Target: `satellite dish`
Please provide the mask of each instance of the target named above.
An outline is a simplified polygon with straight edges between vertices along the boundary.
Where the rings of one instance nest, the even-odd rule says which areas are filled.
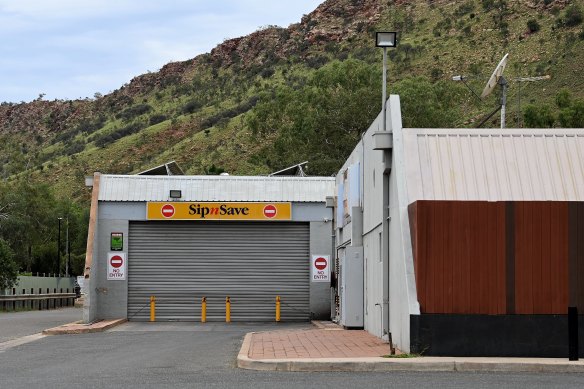
[[[488,96],[498,84],[500,79],[501,78],[505,68],[509,54],[507,52],[497,66],[493,72],[486,85],[481,95],[481,98]]]

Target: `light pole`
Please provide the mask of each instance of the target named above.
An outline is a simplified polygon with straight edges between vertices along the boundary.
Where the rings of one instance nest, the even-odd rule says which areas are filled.
[[[381,337],[385,339],[389,340],[389,260],[389,182],[389,174],[383,174],[383,190],[382,205],[383,235],[381,247],[383,267],[382,274],[382,304],[380,304],[381,312]],[[376,32],[376,47],[383,47],[383,63],[382,86],[382,129],[381,133],[388,139],[390,134],[388,133],[387,122],[387,48],[396,47],[396,32]],[[388,148],[384,146],[383,157],[384,164],[391,160],[391,155]],[[365,164],[363,159],[363,165]]]
[[[69,233],[69,229],[68,216],[66,219],[66,255],[65,276],[69,278],[70,264],[70,246]]]
[[[56,274],[60,274],[60,268],[61,250],[60,252],[61,246],[61,222],[63,219],[62,217],[58,217],[58,236],[57,255],[57,259]]]
[[[386,118],[386,106],[387,70],[387,48],[392,47],[396,47],[396,32],[376,32],[376,47],[380,47],[383,48],[383,64],[382,87],[382,101],[383,131],[387,131]]]

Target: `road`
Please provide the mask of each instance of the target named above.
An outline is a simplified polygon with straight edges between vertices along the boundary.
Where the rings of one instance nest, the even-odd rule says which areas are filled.
[[[98,388],[255,388],[380,388],[395,387],[432,388],[535,388],[584,388],[584,375],[556,374],[419,373],[406,372],[394,373],[316,373],[264,372],[243,370],[236,367],[236,357],[244,334],[250,331],[262,331],[276,328],[274,324],[208,323],[204,325],[196,323],[128,323],[108,332],[93,334],[50,336],[0,352],[0,387],[5,388],[52,388],[75,387]],[[290,328],[302,327],[307,325],[294,325]]]
[[[80,320],[82,319],[82,308],[69,307],[52,310],[13,312],[0,312],[0,343],[28,335],[42,332],[45,329]]]

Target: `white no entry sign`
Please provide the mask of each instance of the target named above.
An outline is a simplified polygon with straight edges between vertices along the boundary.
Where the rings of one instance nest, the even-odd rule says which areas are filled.
[[[121,252],[109,252],[107,260],[107,280],[126,280],[126,254]]]
[[[264,216],[267,218],[274,218],[277,214],[277,209],[274,205],[270,204],[269,204],[265,206],[263,210]]]
[[[314,282],[330,282],[330,256],[324,255],[313,255],[311,263],[311,280]]]
[[[171,204],[166,204],[161,208],[161,212],[164,218],[171,218],[174,214],[175,213],[175,209],[173,205]]]

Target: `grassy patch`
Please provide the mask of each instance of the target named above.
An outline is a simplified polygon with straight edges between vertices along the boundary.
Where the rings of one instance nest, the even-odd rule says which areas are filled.
[[[384,355],[381,357],[386,358],[393,358],[397,359],[408,358],[418,358],[423,356],[421,354],[411,353],[401,353],[403,354],[389,355]]]

